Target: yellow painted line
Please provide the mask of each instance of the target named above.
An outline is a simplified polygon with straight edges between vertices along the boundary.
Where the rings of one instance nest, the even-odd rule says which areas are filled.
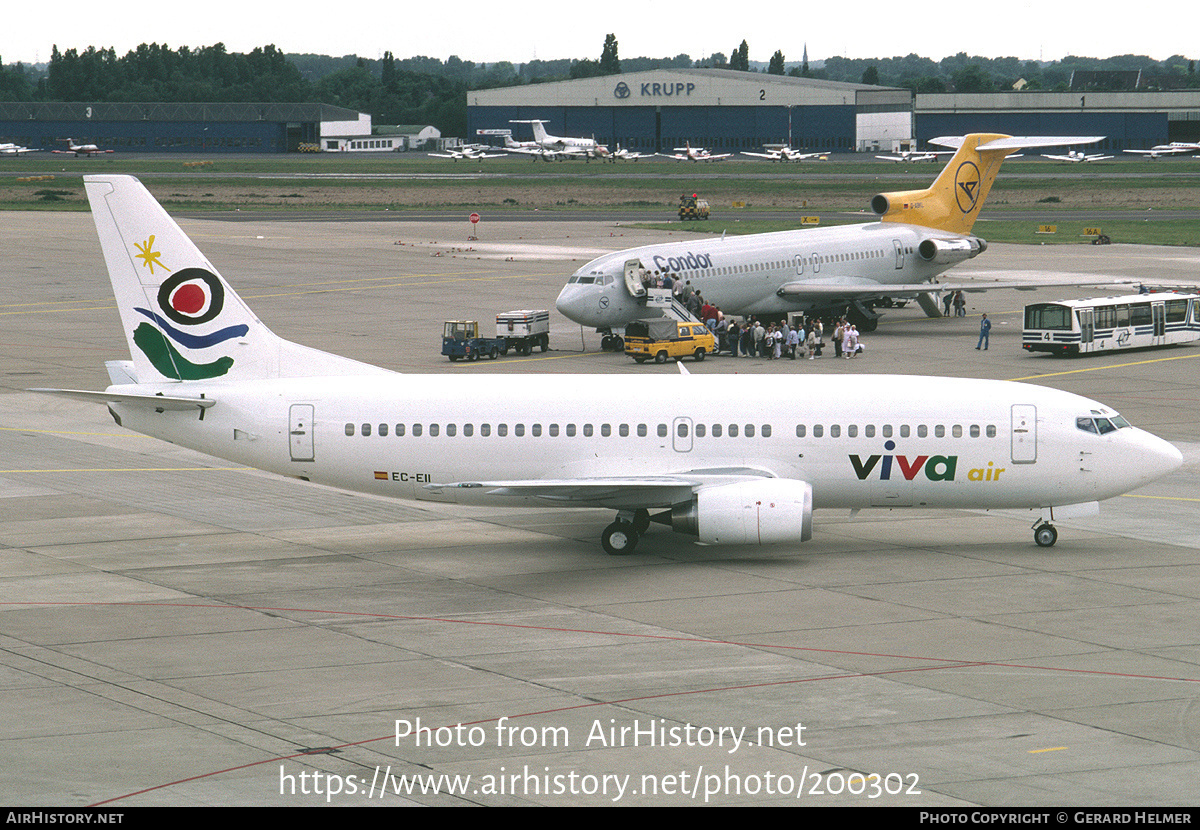
[[[564,354],[546,355],[538,357],[532,357],[509,359],[501,357],[494,360],[482,358],[475,361],[466,361],[460,358],[457,363],[465,363],[471,366],[494,365],[508,365],[523,362],[530,362],[579,357],[590,357],[607,354],[601,351],[592,352],[569,352]]]
[[[1048,748],[1033,750],[1028,750],[1029,754],[1036,754],[1046,752],[1067,750],[1067,747],[1051,747],[1053,748]]]
[[[89,473],[98,472],[102,473],[121,472],[169,472],[192,471],[244,471],[252,469],[247,467],[218,467],[214,468],[74,468],[52,469],[22,469],[0,470],[0,474],[41,473]]]
[[[1014,381],[1021,381],[1074,374],[1135,366],[1168,361],[1192,359],[1199,358],[1200,354],[1192,354],[1170,357],[1158,358],[1119,364],[1115,364],[1056,372],[1008,379]]]
[[[1160,496],[1144,494],[1128,494],[1121,494],[1124,497],[1162,500],[1166,500],[1192,502],[1200,502],[1200,498],[1184,497],[1178,497]]]

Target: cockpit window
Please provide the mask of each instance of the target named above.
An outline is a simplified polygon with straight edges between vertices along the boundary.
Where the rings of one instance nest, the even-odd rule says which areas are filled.
[[[1108,417],[1096,416],[1077,417],[1076,422],[1077,428],[1083,431],[1101,435],[1107,434],[1122,428],[1130,427],[1128,421],[1118,415]]]

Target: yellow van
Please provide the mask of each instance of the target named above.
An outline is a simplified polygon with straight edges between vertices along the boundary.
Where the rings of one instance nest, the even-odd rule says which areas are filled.
[[[625,353],[641,364],[652,358],[656,363],[665,363],[669,358],[676,359],[691,356],[699,362],[716,350],[716,341],[712,332],[700,322],[682,322],[664,318],[655,320],[633,322],[626,327],[625,342]]]

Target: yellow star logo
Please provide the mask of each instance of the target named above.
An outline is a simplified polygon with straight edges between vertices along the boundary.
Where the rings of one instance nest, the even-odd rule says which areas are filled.
[[[153,250],[153,246],[155,239],[155,235],[150,235],[145,243],[134,243],[135,247],[141,252],[134,257],[143,260],[143,264],[149,267],[151,274],[154,274],[154,268],[156,265],[169,272],[171,270],[159,261],[161,253]]]

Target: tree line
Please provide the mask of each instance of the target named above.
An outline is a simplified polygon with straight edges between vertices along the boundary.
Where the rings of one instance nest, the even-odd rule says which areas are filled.
[[[720,51],[696,60],[684,53],[673,57],[621,59],[616,36],[608,33],[598,58],[478,63],[452,56],[446,60],[421,56],[397,59],[388,51],[379,59],[283,53],[271,44],[245,53],[229,53],[223,45],[171,49],[164,44],[144,44],[119,57],[112,48],[54,49],[44,74],[19,63],[0,67],[0,101],[153,102],[320,102],[369,113],[376,124],[432,124],[447,135],[465,135],[467,91],[667,68],[721,68],[907,88],[917,92],[981,92],[1013,89],[1052,90],[1068,89],[1073,71],[1142,71],[1144,89],[1200,88],[1194,61],[1178,55],[1163,61],[1130,55],[1099,59],[1073,56],[1050,62],[972,56],[962,53],[936,61],[915,55],[877,59],[828,58],[811,68],[806,60],[788,62],[780,49],[766,62],[750,62],[748,43],[743,39],[727,56]],[[1102,75],[1091,89],[1103,89],[1108,82]]]

